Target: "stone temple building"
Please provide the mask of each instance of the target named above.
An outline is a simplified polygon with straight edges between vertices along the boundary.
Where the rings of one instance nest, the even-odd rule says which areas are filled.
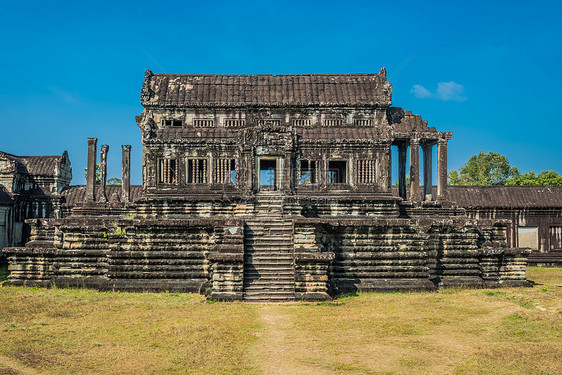
[[[106,186],[107,145],[100,146],[101,184],[96,185],[97,139],[88,138],[88,177],[86,186],[70,187],[60,193],[59,216],[26,221],[32,228],[30,239],[24,246],[4,248],[12,269],[7,285],[81,286],[113,290],[165,290],[203,293],[215,299],[257,301],[322,300],[341,293],[360,291],[429,290],[453,286],[488,287],[529,285],[524,276],[530,249],[507,245],[509,219],[493,215],[467,215],[467,211],[450,199],[447,184],[447,145],[452,133],[437,131],[419,116],[392,105],[392,87],[383,68],[378,74],[318,75],[175,75],[146,73],[141,93],[142,114],[136,118],[143,139],[143,187],[130,187],[130,146],[123,146],[123,183],[121,187]],[[398,188],[393,190],[390,170],[397,163],[399,174]],[[432,169],[437,164],[436,188],[432,186]],[[393,147],[398,149],[398,160],[391,159]],[[432,149],[437,148],[437,160],[432,159]],[[410,173],[411,185],[406,185],[406,173]]]
[[[60,211],[61,207],[60,201],[61,193],[70,183],[72,175],[68,154],[66,150],[62,155],[54,156],[17,156],[0,151],[0,247],[19,245],[29,237],[29,227],[24,224],[24,220],[35,218],[58,217],[62,215]]]

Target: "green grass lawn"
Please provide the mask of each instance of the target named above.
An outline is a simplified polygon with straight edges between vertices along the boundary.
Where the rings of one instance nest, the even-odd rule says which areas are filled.
[[[527,277],[535,283],[534,288],[516,288],[475,290],[459,289],[428,293],[365,294],[341,298],[335,302],[268,305],[237,303],[209,303],[198,295],[162,293],[107,293],[78,289],[0,288],[0,373],[97,374],[231,374],[285,373],[294,374],[410,374],[431,373],[454,374],[562,374],[562,286],[562,268],[529,268]]]

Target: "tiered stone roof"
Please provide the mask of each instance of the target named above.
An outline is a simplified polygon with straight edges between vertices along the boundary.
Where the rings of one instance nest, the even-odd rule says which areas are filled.
[[[315,74],[293,75],[207,75],[185,74],[155,74],[147,70],[141,93],[141,104],[146,107],[227,107],[258,106],[271,107],[296,106],[316,106],[387,107],[391,105],[392,86],[386,79],[386,72],[384,68],[377,74]]]

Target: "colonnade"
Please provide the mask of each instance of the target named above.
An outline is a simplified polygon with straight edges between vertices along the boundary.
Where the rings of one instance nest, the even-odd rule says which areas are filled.
[[[96,167],[97,145],[97,138],[88,138],[88,151],[87,174],[86,179],[87,183],[86,190],[86,201],[93,202],[96,200]],[[130,165],[131,145],[122,145],[122,167],[121,202],[130,202]],[[100,202],[108,202],[106,191],[107,169],[107,156],[109,149],[109,145],[101,145],[100,156],[100,188],[101,186]]]
[[[406,179],[407,159],[408,146],[410,149],[410,186],[409,199],[414,202],[438,200],[445,200],[447,197],[447,144],[452,135],[451,131],[443,133],[434,133],[429,137],[425,137],[415,134],[408,139],[397,139],[392,143],[398,147],[398,190],[399,196],[406,200],[408,199]],[[432,169],[433,164],[432,151],[434,145],[437,145],[437,196],[433,197],[432,182]],[[419,149],[421,145],[423,156],[423,183],[420,187],[420,180]]]

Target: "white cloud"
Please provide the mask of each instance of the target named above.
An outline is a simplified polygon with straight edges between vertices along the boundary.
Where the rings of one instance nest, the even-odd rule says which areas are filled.
[[[440,99],[446,101],[450,100],[457,101],[463,101],[467,99],[464,95],[464,88],[462,85],[458,84],[453,81],[448,82],[442,82],[438,83],[437,94]]]
[[[449,82],[440,82],[437,84],[437,88],[435,92],[432,92],[424,87],[418,84],[414,85],[410,92],[414,94],[418,98],[424,99],[425,98],[432,98],[439,99],[443,101],[464,101],[468,99],[464,94],[464,86],[453,81]]]
[[[414,85],[410,92],[414,94],[417,98],[427,98],[432,96],[431,92],[424,87],[420,85],[416,84],[417,85]]]

